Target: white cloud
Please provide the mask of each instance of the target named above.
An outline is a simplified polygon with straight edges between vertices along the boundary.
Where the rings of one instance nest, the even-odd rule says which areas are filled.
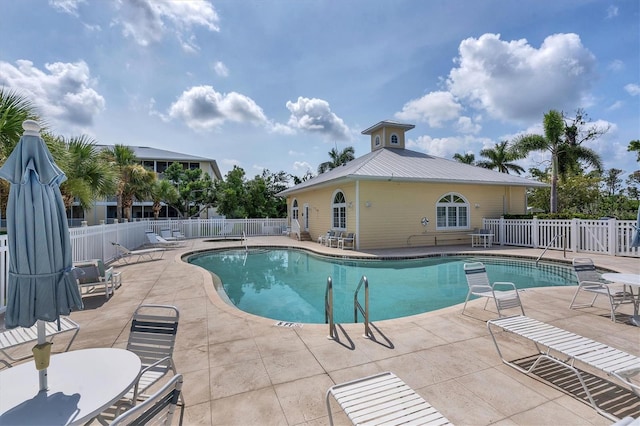
[[[332,112],[327,101],[320,99],[299,97],[296,102],[289,101],[285,104],[291,113],[288,123],[290,127],[302,130],[307,132],[320,134],[332,140],[350,140],[350,134],[349,129],[344,123],[342,119]]]
[[[591,52],[583,46],[577,34],[555,34],[546,38],[538,50],[533,47],[524,39],[509,42],[500,40],[500,34],[484,34],[479,39],[471,38],[462,41],[459,47],[459,55],[456,59],[457,67],[450,71],[447,81],[448,90],[458,99],[467,101],[475,108],[486,111],[494,118],[517,121],[537,119],[550,108],[569,109],[584,105],[589,96],[588,92],[596,76],[595,58]]]
[[[59,62],[45,64],[45,71],[39,69],[29,60],[17,60],[15,66],[9,63],[0,61],[0,85],[16,90],[36,105],[39,113],[44,121],[53,125],[58,125],[67,130],[76,130],[85,128],[91,125],[95,116],[105,109],[105,99],[94,89],[95,81],[91,78],[89,66],[83,61],[72,63],[63,63]]]
[[[139,45],[146,46],[160,41],[167,32],[174,32],[184,50],[191,52],[198,50],[194,35],[189,31],[195,27],[202,27],[210,31],[219,31],[219,18],[212,4],[208,1],[203,0],[183,1],[161,0],[118,0],[116,4],[117,9],[121,12],[121,17],[114,22],[120,25],[124,36],[134,39]]]
[[[311,164],[305,161],[300,162],[296,160],[293,165],[293,169],[297,171],[300,170],[305,172],[308,171],[312,171],[314,170]]]
[[[631,95],[632,96],[636,96],[640,95],[640,86],[637,84],[628,84],[624,86],[625,91]]]
[[[463,116],[458,119],[456,126],[456,129],[461,133],[473,134],[477,134],[483,127],[477,123],[473,122],[473,120],[469,117]]]
[[[221,61],[217,61],[213,66],[213,68],[217,75],[222,77],[226,77],[229,75],[229,71],[225,64]]]
[[[619,10],[617,6],[610,5],[607,9],[606,14],[606,18],[609,19],[610,19],[619,15],[618,14]]]
[[[288,155],[293,156],[304,156],[305,154],[304,152],[300,152],[292,150],[289,150],[288,153]]]
[[[78,8],[81,3],[85,3],[87,0],[49,0],[49,5],[55,9],[61,12],[69,14],[73,16],[78,16]]]
[[[617,101],[615,102],[607,108],[607,111],[613,111],[621,108],[624,104],[625,103],[621,101]]]
[[[456,119],[459,115],[462,107],[454,98],[450,92],[440,91],[429,93],[418,99],[411,100],[404,105],[401,112],[396,113],[395,117],[402,120],[411,120],[426,121],[432,127],[441,127],[443,122]]]
[[[273,133],[285,135],[291,135],[296,134],[296,130],[286,125],[279,123],[274,123],[272,122],[267,126],[267,130],[271,133]]]
[[[609,63],[608,67],[607,65],[607,69],[608,69],[615,72],[618,71],[620,71],[624,69],[624,62],[620,60],[616,59]]]
[[[184,91],[177,101],[170,106],[167,118],[183,120],[187,126],[195,130],[210,130],[220,126],[227,121],[242,123],[262,124],[266,125],[268,121],[262,109],[250,98],[244,95],[234,92],[223,94],[217,92],[210,86],[197,86]]]
[[[454,154],[459,153],[473,152],[477,154],[483,147],[488,145],[493,146],[494,143],[489,138],[479,138],[469,135],[452,137],[434,138],[428,135],[424,135],[414,139],[407,140],[407,148],[415,148],[428,154],[448,159],[452,159]]]

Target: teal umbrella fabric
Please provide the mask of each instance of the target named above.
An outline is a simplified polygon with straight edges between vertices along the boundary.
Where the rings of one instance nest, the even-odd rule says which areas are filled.
[[[73,310],[83,308],[80,292],[72,270],[72,253],[65,209],[59,186],[67,178],[57,166],[39,133],[40,126],[34,121],[28,120],[23,123],[24,134],[0,170],[0,176],[11,183],[6,215],[9,252],[9,272],[7,292],[7,306],[5,314],[5,326],[10,329],[18,326],[30,327],[38,320],[50,322],[58,320],[60,315],[67,315]]]
[[[632,238],[631,247],[640,247],[640,205],[638,208],[637,221],[635,226],[634,224],[635,230],[635,231]]]

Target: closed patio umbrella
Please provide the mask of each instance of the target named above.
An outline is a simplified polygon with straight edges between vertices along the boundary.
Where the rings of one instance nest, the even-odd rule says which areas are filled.
[[[637,220],[636,225],[634,225],[635,229],[635,231],[632,238],[631,247],[640,247],[640,205],[638,209]]]
[[[29,327],[38,322],[38,344],[45,344],[45,322],[57,321],[60,315],[68,315],[73,309],[82,309],[82,301],[78,286],[72,274],[72,254],[65,210],[59,186],[67,177],[56,165],[39,132],[40,126],[34,121],[28,120],[23,123],[24,134],[0,170],[0,176],[11,183],[6,215],[9,253],[10,260],[5,323],[6,328]],[[46,369],[40,371],[40,390],[46,390]]]

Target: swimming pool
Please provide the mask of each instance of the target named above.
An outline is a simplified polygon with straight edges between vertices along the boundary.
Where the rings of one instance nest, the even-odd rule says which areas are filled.
[[[272,248],[274,249],[224,250],[207,252],[190,256],[188,262],[211,271],[219,277],[229,301],[243,311],[276,320],[301,323],[325,323],[324,299],[327,277],[332,277],[334,296],[334,318],[337,323],[354,323],[353,294],[363,274],[368,278],[370,293],[370,321],[402,317],[432,311],[464,302],[468,289],[463,269],[464,262],[481,261],[485,264],[491,281],[509,281],[515,283],[518,289],[537,287],[577,285],[572,269],[561,264],[540,263],[537,267],[534,261],[523,259],[450,255],[416,259],[386,260],[371,260],[336,258],[317,255],[304,250]]]

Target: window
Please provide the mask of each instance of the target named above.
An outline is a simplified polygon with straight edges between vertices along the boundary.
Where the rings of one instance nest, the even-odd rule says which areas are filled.
[[[393,145],[397,145],[399,142],[397,134],[392,134],[390,140],[391,144]]]
[[[292,219],[296,219],[297,220],[299,216],[299,212],[298,201],[296,200],[294,200],[292,204],[292,210],[291,215]]]
[[[337,191],[334,195],[332,205],[332,228],[337,229],[346,230],[346,200],[344,195],[341,191]]]
[[[380,144],[380,137],[378,134],[375,138],[375,146],[379,146]]]
[[[467,229],[469,226],[469,204],[460,194],[450,193],[441,198],[436,205],[436,216],[437,220],[436,229]]]

